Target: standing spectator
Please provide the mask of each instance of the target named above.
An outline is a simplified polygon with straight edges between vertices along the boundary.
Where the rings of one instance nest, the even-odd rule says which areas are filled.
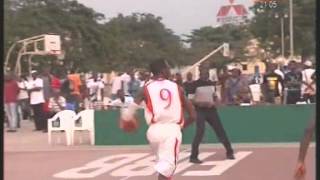
[[[218,76],[218,81],[221,86],[221,103],[224,104],[226,103],[226,97],[227,99],[225,84],[226,81],[229,77],[230,76],[227,66],[224,66],[222,70],[222,74],[221,72]]]
[[[212,95],[201,95],[207,99],[205,100],[199,101],[196,96],[193,101],[197,113],[196,128],[196,134],[192,143],[192,150],[190,158],[190,162],[195,163],[203,163],[198,158],[199,150],[199,146],[202,140],[204,134],[205,128],[205,122],[208,122],[215,132],[219,140],[224,146],[226,150],[226,155],[228,159],[234,159],[234,153],[229,140],[221,122],[216,108],[214,103],[217,102],[217,97],[214,92]],[[209,72],[208,68],[203,65],[199,67],[200,75],[199,79],[193,83],[193,94],[197,95],[197,91],[204,88],[209,89],[213,89],[215,85],[213,81],[209,80]]]
[[[176,73],[175,76],[175,82],[181,87],[183,87],[183,79],[181,73]]]
[[[52,75],[50,74],[50,70],[51,70],[49,66],[45,66],[43,69],[41,76],[41,78],[43,81],[43,92],[45,101],[44,106],[44,113],[45,119],[48,119],[49,117],[49,110],[48,106],[50,97],[51,99],[52,93],[51,85]],[[46,132],[47,130],[47,123],[44,123],[45,126],[43,131]]]
[[[32,71],[31,74],[32,78],[28,84],[28,90],[30,94],[30,104],[32,108],[34,113],[35,131],[39,131],[41,130],[45,131],[45,127],[46,119],[44,111],[44,104],[45,102],[43,88],[43,81],[39,76],[37,71]]]
[[[118,73],[116,77],[113,78],[112,82],[111,95],[111,99],[114,100],[117,98],[117,93],[119,89],[121,89],[122,86],[121,73]]]
[[[315,103],[316,99],[316,90],[315,73],[315,69],[312,68],[312,62],[308,60],[304,62],[304,70],[300,73],[302,73],[302,78],[301,95],[303,100],[310,103]]]
[[[227,79],[225,83],[226,99],[227,104],[232,105],[239,105],[242,103],[250,103],[250,97],[248,97],[248,94],[250,94],[250,90],[249,90],[247,81],[243,78],[241,76],[241,70],[236,68],[235,68],[231,70],[231,76]]]
[[[262,84],[263,80],[263,77],[260,72],[259,67],[260,66],[255,66],[255,70],[253,71],[255,71],[252,79],[250,84]]]
[[[290,61],[288,64],[288,70],[289,70],[285,75],[284,84],[287,91],[286,105],[287,104],[295,104],[300,100],[301,90],[302,74],[297,69],[297,63],[294,61]]]
[[[150,72],[144,71],[146,72],[141,72],[140,74],[140,78],[141,84],[140,82],[140,87],[142,87],[146,84],[145,83],[149,81],[151,77]]]
[[[79,104],[81,100],[80,91],[82,84],[80,77],[80,74],[76,74],[75,71],[76,70],[71,70],[69,75],[68,75],[70,90],[71,88],[71,96],[73,96],[75,107],[75,108],[77,112],[79,108]]]
[[[16,132],[17,130],[16,131],[18,121],[17,102],[18,95],[20,90],[17,83],[14,79],[14,77],[12,73],[9,73],[5,75],[4,94],[4,98],[5,112],[8,119],[9,126],[9,130],[6,131],[9,132]]]
[[[18,84],[20,91],[18,97],[18,105],[19,119],[18,123],[20,120],[24,120],[30,118],[30,114],[29,99],[29,95],[27,90],[28,84],[27,76],[23,75],[18,79]],[[18,124],[18,128],[20,126],[19,122]]]
[[[57,113],[65,109],[66,105],[66,99],[62,96],[61,96],[60,92],[60,88],[58,87],[53,87],[52,91],[52,95],[53,95],[49,100],[48,106],[50,114],[49,118],[50,117],[52,117]]]
[[[44,66],[41,76],[42,81],[43,79],[43,92],[46,103],[48,103],[51,96],[52,91],[51,88],[51,77],[52,75],[50,73],[50,67],[46,66],[45,68]]]
[[[189,99],[189,94],[193,94],[191,93],[192,91],[192,85],[193,87],[192,83],[194,82],[193,80],[193,76],[191,72],[188,72],[187,75],[186,80],[183,84],[184,90],[186,94],[186,95]]]
[[[104,92],[104,83],[100,80],[102,79],[98,79],[98,77],[97,73],[93,73],[92,78],[89,79],[87,85],[87,87],[89,91],[89,103],[93,109],[100,109],[103,104]]]
[[[131,80],[129,81],[128,85],[128,89],[130,96],[135,97],[136,97],[137,94],[140,88],[140,81],[137,79],[136,78],[134,73],[132,72],[130,75]]]
[[[133,72],[133,69],[130,68],[129,70],[120,76],[121,78],[121,89],[123,89],[125,94],[125,95],[129,95],[129,91],[128,84],[129,83],[131,79],[130,74],[134,73]]]
[[[263,80],[263,85],[262,83],[265,100],[265,102],[274,104],[272,103],[280,104],[281,102],[281,96],[279,88],[279,86],[280,84],[283,88],[283,80],[281,76],[279,74],[275,73],[277,66],[275,63],[270,63],[269,65],[268,72],[264,75]]]

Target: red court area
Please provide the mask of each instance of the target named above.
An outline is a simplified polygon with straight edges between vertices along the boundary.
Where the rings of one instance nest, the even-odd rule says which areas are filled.
[[[150,153],[148,146],[143,147],[101,147],[93,149],[83,149],[49,150],[25,151],[9,151],[4,153],[4,180],[19,180],[23,179],[34,180],[84,179],[101,180],[148,180],[157,179],[156,174],[153,169],[154,157]],[[189,147],[185,146],[181,149],[180,158],[173,180],[193,180],[197,179],[212,180],[294,180],[293,175],[298,152],[298,144],[291,146],[271,146],[239,147],[235,146],[236,156],[236,160],[226,160],[224,150],[216,146],[207,145],[201,148],[201,152],[200,159],[204,160],[204,163],[200,165],[188,163],[188,159],[190,152]],[[315,149],[313,145],[309,150],[306,161],[307,169],[307,173],[306,180],[315,180]]]

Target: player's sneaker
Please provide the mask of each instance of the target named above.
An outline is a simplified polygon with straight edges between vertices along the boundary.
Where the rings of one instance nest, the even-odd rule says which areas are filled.
[[[200,164],[204,162],[202,161],[197,158],[190,158],[190,161],[191,163]]]
[[[226,153],[226,157],[227,159],[231,159],[231,160],[235,159],[234,154],[232,153]]]

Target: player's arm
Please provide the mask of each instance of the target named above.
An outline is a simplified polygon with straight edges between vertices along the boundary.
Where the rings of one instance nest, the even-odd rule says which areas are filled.
[[[196,112],[193,105],[192,106],[192,102],[188,99],[186,98],[184,90],[180,87],[179,86],[179,90],[181,95],[181,100],[184,108],[186,109],[189,116],[188,120],[187,118],[186,120],[183,127],[184,128],[188,127],[192,122],[196,120]]]

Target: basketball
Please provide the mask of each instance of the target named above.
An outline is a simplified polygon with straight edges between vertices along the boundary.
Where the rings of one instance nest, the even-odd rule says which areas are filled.
[[[136,118],[134,118],[130,120],[126,120],[120,119],[120,129],[121,129],[125,132],[132,133],[130,132],[135,132],[137,130],[138,126],[138,122]]]

